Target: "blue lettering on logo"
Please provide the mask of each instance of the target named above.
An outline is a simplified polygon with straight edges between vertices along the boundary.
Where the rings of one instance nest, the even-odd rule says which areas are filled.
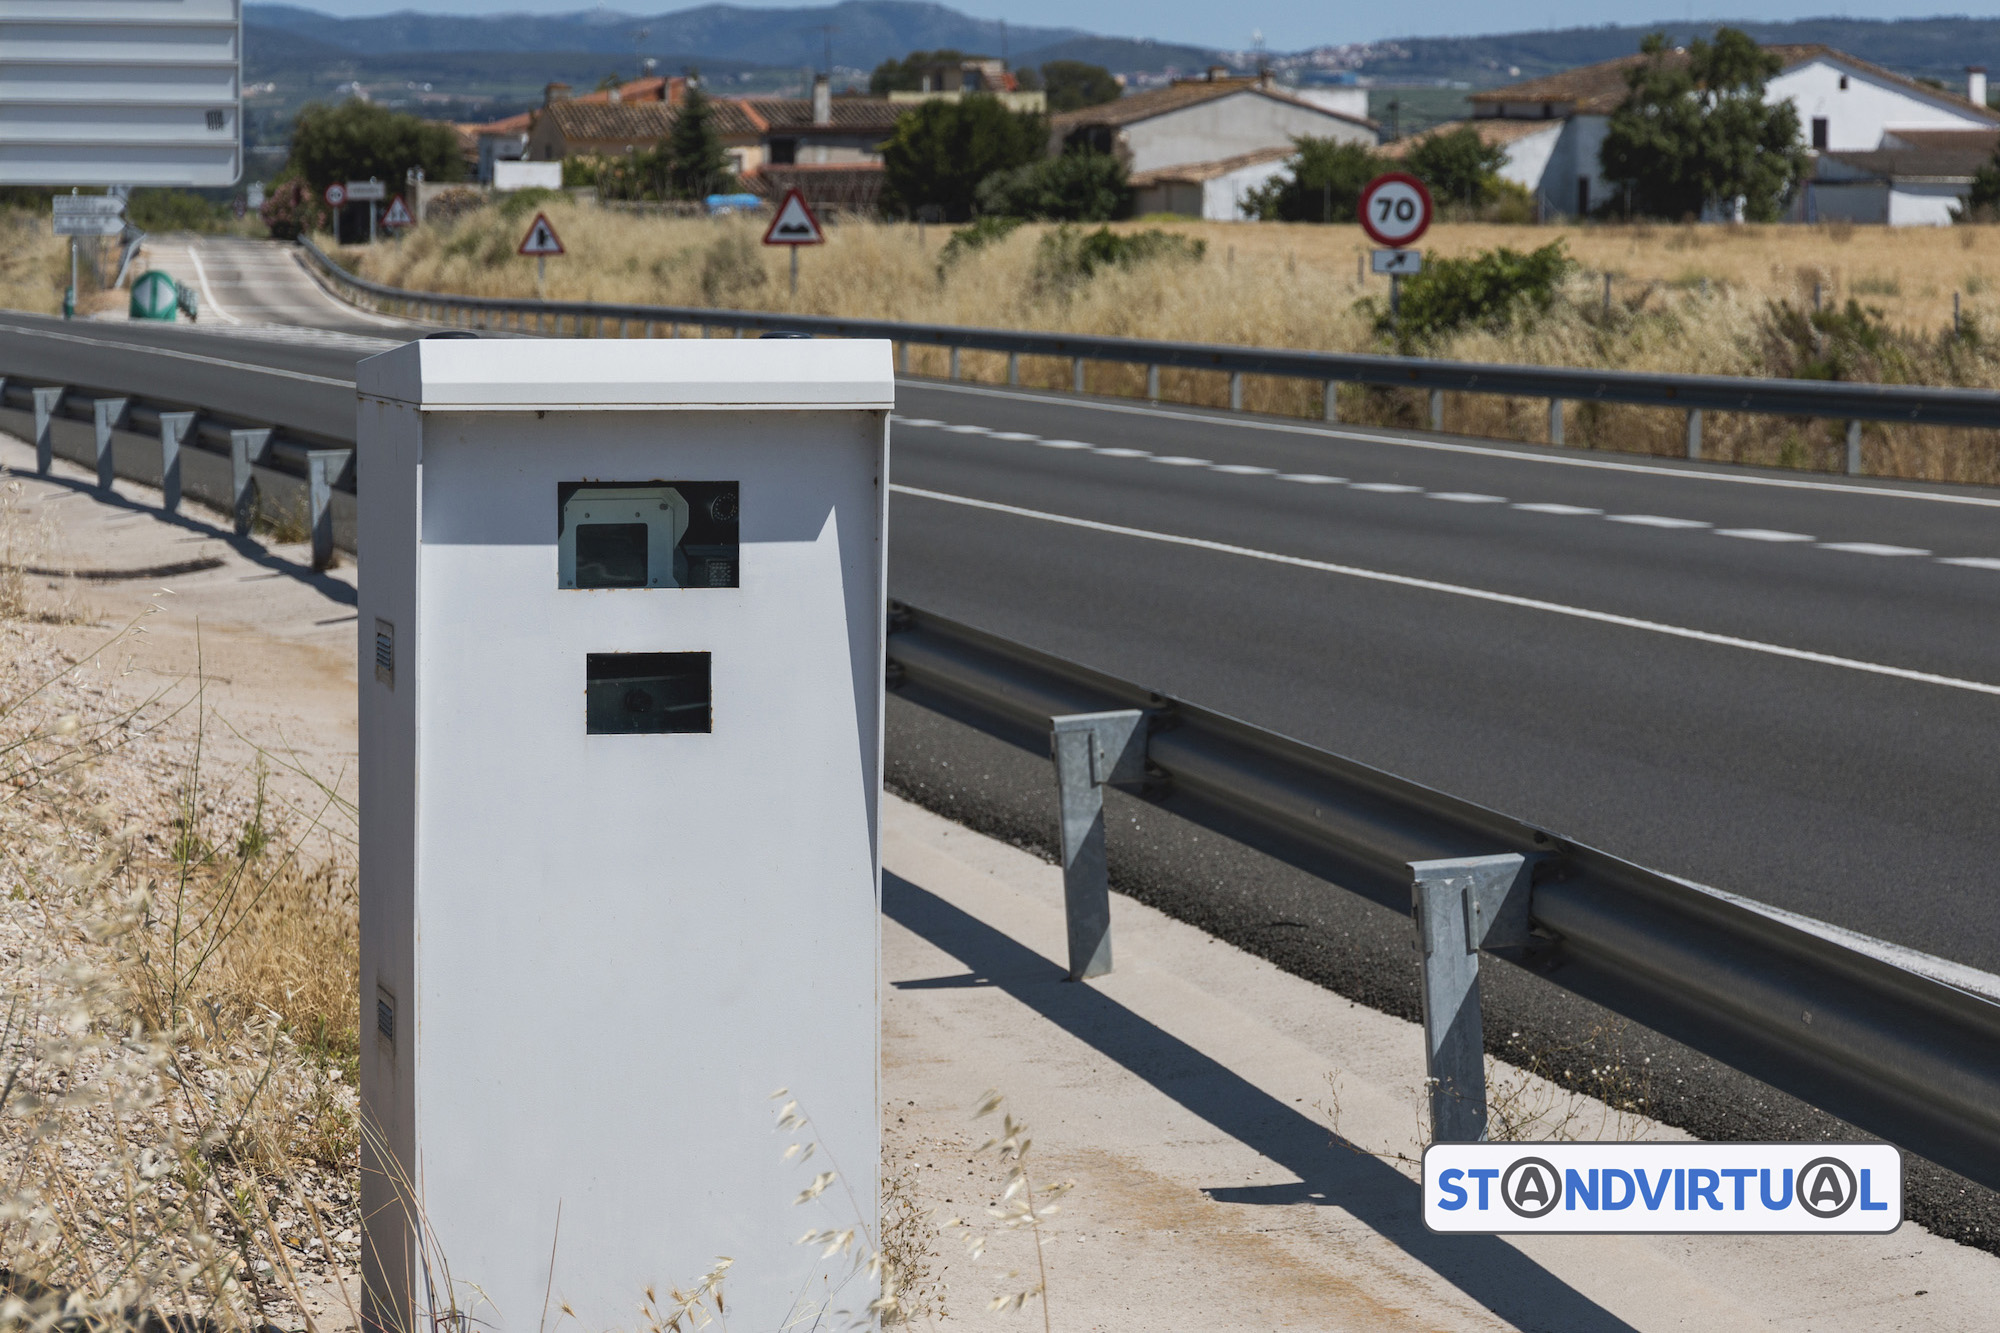
[[[1635,1200],[1637,1193],[1632,1174],[1621,1169],[1607,1168],[1602,1173],[1602,1209],[1609,1211],[1622,1210],[1629,1207]],[[1623,1197],[1619,1197],[1614,1186],[1623,1185]]]
[[[1734,1184],[1734,1210],[1743,1211],[1745,1207],[1746,1180],[1757,1173],[1754,1168],[1727,1168],[1720,1171],[1721,1175],[1732,1179]]]
[[[1593,1212],[1598,1209],[1599,1172],[1594,1168],[1588,1171],[1588,1183],[1573,1169],[1565,1169],[1565,1209],[1573,1210],[1580,1205]]]
[[[1483,1211],[1489,1208],[1489,1182],[1498,1177],[1501,1172],[1497,1169],[1469,1169],[1466,1174],[1478,1181],[1478,1208]]]
[[[1464,1172],[1457,1168],[1450,1168],[1441,1173],[1437,1182],[1440,1189],[1448,1196],[1437,1204],[1441,1209],[1454,1211],[1463,1208],[1468,1200],[1467,1191],[1456,1182],[1463,1178]]]
[[[1782,1211],[1791,1204],[1793,1185],[1793,1168],[1784,1168],[1782,1175],[1782,1191],[1774,1201],[1769,1188],[1772,1174],[1769,1168],[1761,1170],[1760,1191],[1763,1205],[1767,1210]]]
[[[1661,1167],[1656,1187],[1648,1190],[1645,1171],[1641,1169],[1636,1172],[1639,1189],[1646,1207],[1650,1211],[1657,1211],[1664,1200],[1670,1177],[1674,1177],[1677,1183],[1678,1170]],[[1676,1206],[1679,1206],[1677,1184]]]
[[[1888,1206],[1887,1202],[1872,1202],[1870,1197],[1871,1183],[1871,1169],[1863,1168],[1860,1172],[1860,1209],[1869,1211],[1886,1210]]]
[[[1723,1207],[1716,1197],[1716,1191],[1720,1184],[1720,1177],[1716,1171],[1703,1168],[1695,1168],[1688,1171],[1688,1190],[1690,1210],[1700,1211],[1701,1201],[1705,1199],[1713,1210],[1722,1211]]]

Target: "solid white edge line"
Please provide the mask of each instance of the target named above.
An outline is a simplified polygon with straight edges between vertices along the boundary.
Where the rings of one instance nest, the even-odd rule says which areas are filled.
[[[94,339],[38,328],[24,328],[0,323],[0,332],[14,332],[52,341],[65,342],[93,348],[128,351],[321,385],[350,389],[355,389],[355,382],[267,366],[163,348],[147,344],[111,339]]]
[[[1526,609],[1715,645],[1999,697],[2000,686],[1694,629],[1499,592],[1266,551],[1208,540],[1066,516],[999,503],[894,484],[889,489],[894,493],[1087,530],[1203,550]]]
[[[243,322],[227,311],[215,296],[201,259],[194,246],[190,244],[185,247],[185,251],[194,267],[204,299],[208,302],[211,312],[233,326]]]
[[[1028,392],[906,377],[898,382],[906,382],[913,388],[1001,398],[1049,405],[1180,420],[1281,433],[1341,439],[1542,464],[1661,476],[1681,479],[1832,492],[1846,495],[1909,499],[2000,508],[2000,498],[1849,485],[1837,482],[1744,475],[1698,469],[1676,469],[1607,459],[1524,452],[1498,447],[1382,435],[1334,426],[1209,415],[1198,410],[1176,411],[1141,405],[1047,396]]]
[[[304,275],[311,290],[329,305],[350,316],[366,322],[407,331],[426,326],[422,322],[400,320],[377,315],[340,299],[325,286],[320,277],[297,250],[289,251],[289,257],[295,269]]]

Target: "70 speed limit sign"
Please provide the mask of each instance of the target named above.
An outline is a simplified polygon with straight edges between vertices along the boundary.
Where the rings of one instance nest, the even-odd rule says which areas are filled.
[[[1365,232],[1380,245],[1395,248],[1411,245],[1425,233],[1432,221],[1433,203],[1423,182],[1408,173],[1396,172],[1379,176],[1364,187],[1359,198],[1359,221]]]

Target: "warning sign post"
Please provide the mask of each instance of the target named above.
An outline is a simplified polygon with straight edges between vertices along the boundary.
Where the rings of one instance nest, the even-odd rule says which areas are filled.
[[[382,226],[393,231],[400,231],[415,225],[415,219],[408,208],[403,197],[399,194],[392,198],[382,217]]]
[[[546,258],[552,255],[564,255],[566,251],[557,234],[544,214],[538,212],[518,249],[518,253],[524,256],[534,256],[537,260],[538,296],[545,295]]]
[[[763,238],[763,244],[790,247],[790,289],[793,296],[797,294],[799,263],[799,247],[823,244],[825,240],[823,229],[798,188],[794,187],[788,190]]]

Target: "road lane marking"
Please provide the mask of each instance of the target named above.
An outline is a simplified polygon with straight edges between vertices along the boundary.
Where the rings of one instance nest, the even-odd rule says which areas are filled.
[[[239,319],[227,311],[216,298],[199,255],[191,244],[185,251],[194,267],[203,296],[210,306],[210,312],[232,325],[242,323]]]
[[[891,416],[892,423],[915,428],[943,428],[947,423],[937,419]]]
[[[1036,442],[1040,437],[1032,433],[1008,431],[990,431],[990,437],[996,440],[1014,442]]]
[[[1385,482],[1353,483],[1351,490],[1388,494],[1406,494],[1420,492],[1423,488],[1418,486]]]
[[[1147,458],[1152,456],[1150,451],[1123,447],[1109,447],[1089,446],[1094,452],[1103,457],[1127,459],[1136,458]]]
[[[1709,523],[1702,521],[1644,514],[1606,515],[1606,521],[1630,525],[1667,529],[1691,529],[1713,527]]]
[[[1512,507],[1522,511],[1562,516],[1589,516],[1602,515],[1604,511],[1598,508],[1559,503],[1547,502],[1543,503],[1516,503]]]
[[[1203,539],[1089,520],[897,484],[890,485],[893,493],[1085,530],[1228,555],[1514,607],[1756,653],[1999,697],[1998,685],[1753,640],[1511,594],[1278,553]]]
[[[1063,450],[1091,450],[1094,446],[1084,442],[1062,439],[1040,439],[1034,442],[1041,447]]]
[[[1427,498],[1454,503],[1473,504],[1506,503],[1505,497],[1469,492],[1428,492]]]
[[[1956,566],[1989,570],[2000,570],[2000,558],[1980,557],[1951,557],[1938,559],[1937,563]]]
[[[352,390],[356,387],[354,380],[345,380],[163,348],[147,344],[111,339],[94,339],[33,327],[0,325],[0,332],[14,332],[41,340],[71,343],[86,347],[134,352],[302,382]]]
[[[1180,467],[1207,467],[1211,465],[1211,460],[1187,456],[1153,456],[1146,461],[1157,464]]]
[[[1058,397],[1017,390],[905,378],[912,389],[1006,399],[1117,414],[1140,415],[1217,426],[1472,455],[1503,460],[1722,483],[1832,492],[1845,495],[1903,499],[2000,508],[2000,498],[1813,480],[1774,477],[1616,461],[1600,457],[1585,457],[1408,437],[1380,435],[1360,430],[1253,418],[1213,416],[1198,410],[1162,408],[1137,404]]]
[[[1927,549],[1867,542],[1823,542],[1818,544],[1820,549],[1885,557],[1929,556],[1933,553]]]
[[[977,435],[989,435],[993,433],[989,428],[974,424],[954,424],[942,426],[943,430],[951,433]]]
[[[1811,542],[1816,539],[1810,535],[1778,530],[1754,528],[1737,528],[1733,529],[1718,529],[1714,535],[1771,543],[1784,543]]]
[[[1212,466],[1211,470],[1227,474],[1249,476],[1276,476],[1277,469],[1273,468],[1242,464],[1217,464]]]
[[[1348,483],[1346,478],[1310,473],[1280,473],[1275,479],[1287,482],[1311,485],[1335,485]]]

